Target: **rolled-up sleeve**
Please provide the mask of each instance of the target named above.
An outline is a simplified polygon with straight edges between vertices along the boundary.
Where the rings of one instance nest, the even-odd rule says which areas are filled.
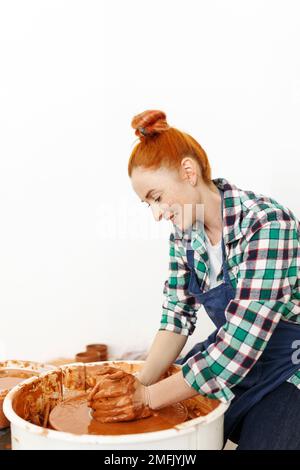
[[[197,317],[197,312],[201,304],[197,301],[195,297],[189,294],[188,288],[190,277],[190,272],[184,260],[178,244],[178,239],[175,239],[172,232],[169,239],[169,275],[164,285],[163,292],[164,298],[162,308],[162,315],[159,329],[171,331],[186,336],[191,335],[195,329]]]
[[[182,369],[184,378],[188,384],[196,389],[200,394],[226,402],[235,396],[231,389],[246,376],[262,354],[279,321],[289,311],[293,287],[298,282],[300,253],[299,244],[299,236],[296,223],[290,220],[274,220],[265,222],[254,231],[246,244],[239,267],[235,298],[230,301],[225,310],[226,323],[217,331],[216,340],[205,349],[187,360]]]

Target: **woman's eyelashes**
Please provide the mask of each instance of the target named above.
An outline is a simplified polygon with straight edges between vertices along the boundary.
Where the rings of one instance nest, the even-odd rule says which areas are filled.
[[[160,196],[155,199],[154,197],[153,201],[156,203],[157,203],[161,201],[161,196]],[[150,208],[150,204],[146,202],[148,208],[149,206]]]

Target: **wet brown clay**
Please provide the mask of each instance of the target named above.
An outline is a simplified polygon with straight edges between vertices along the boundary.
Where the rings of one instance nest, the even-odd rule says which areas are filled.
[[[88,406],[87,401],[87,393],[80,396],[69,399],[57,405],[50,413],[49,421],[52,428],[61,431],[77,434],[115,435],[142,433],[158,431],[171,428],[180,423],[186,420],[188,415],[187,410],[184,404],[180,403],[155,411],[152,416],[146,418],[133,421],[109,423],[102,423],[92,418],[91,414],[91,410]]]

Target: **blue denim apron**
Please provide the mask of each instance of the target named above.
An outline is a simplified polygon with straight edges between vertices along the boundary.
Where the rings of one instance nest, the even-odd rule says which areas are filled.
[[[280,320],[275,329],[265,349],[258,360],[243,379],[233,387],[234,396],[224,418],[224,443],[238,431],[238,425],[242,424],[242,419],[250,409],[254,405],[268,393],[272,391],[300,369],[300,365],[292,362],[293,349],[292,344],[294,340],[300,340],[300,325]],[[198,279],[194,269],[194,249],[187,249],[187,260],[191,275],[188,290],[203,306],[216,327],[212,334],[204,341],[194,345],[184,358],[176,361],[179,364],[184,364],[189,358],[206,349],[211,343],[215,342],[218,330],[226,323],[225,310],[228,304],[235,296],[235,289],[232,287],[227,267],[225,246],[222,236],[222,263],[224,282],[204,293],[200,290]],[[223,191],[219,189],[221,196],[221,212],[223,217]]]

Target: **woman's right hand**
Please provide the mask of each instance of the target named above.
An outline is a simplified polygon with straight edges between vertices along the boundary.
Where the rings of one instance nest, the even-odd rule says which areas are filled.
[[[103,423],[110,422],[129,421],[144,418],[150,416],[152,412],[147,404],[147,400],[146,387],[138,381],[136,377],[121,370],[110,366],[103,366],[97,373],[98,376],[96,384],[88,396],[88,403],[93,411],[93,418]]]

